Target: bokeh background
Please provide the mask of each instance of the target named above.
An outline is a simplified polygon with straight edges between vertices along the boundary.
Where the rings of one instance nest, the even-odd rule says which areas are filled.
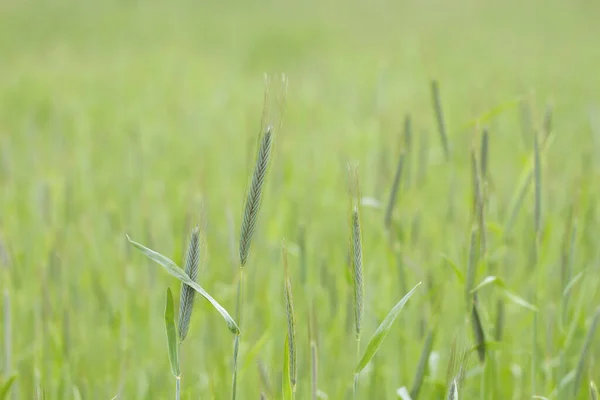
[[[537,363],[532,366],[532,311],[506,299],[503,340],[493,341],[500,290],[491,284],[480,293],[482,320],[490,341],[485,368],[473,357],[460,398],[521,399],[535,394],[554,398],[586,398],[588,378],[600,379],[591,361],[600,358],[600,347],[590,346],[578,397],[572,395],[575,370],[600,297],[597,237],[600,66],[600,3],[591,0],[501,1],[256,1],[252,2],[7,0],[0,1],[0,229],[2,310],[1,382],[17,374],[10,399],[163,399],[172,396],[174,384],[169,368],[163,320],[165,288],[179,292],[179,283],[126,244],[125,233],[181,263],[190,227],[201,224],[204,243],[199,283],[233,313],[237,286],[237,243],[244,199],[260,132],[265,75],[285,73],[288,80],[286,103],[248,266],[239,398],[280,397],[285,321],[281,240],[288,242],[298,328],[299,399],[310,398],[308,319],[314,303],[321,396],[340,400],[350,393],[355,356],[351,283],[348,267],[347,162],[358,162],[362,194],[371,200],[362,211],[366,303],[364,329],[367,339],[394,303],[419,281],[426,283],[403,311],[378,354],[361,377],[361,398],[395,398],[398,387],[411,386],[427,330],[436,334],[420,398],[444,398],[448,357],[454,336],[473,342],[458,270],[465,270],[471,225],[470,149],[478,146],[483,127],[490,131],[487,225],[490,258],[477,269],[477,283],[489,275],[499,275],[511,291],[539,307]],[[198,299],[182,356],[183,398],[229,398],[233,339],[217,313],[203,299]],[[510,234],[505,231],[513,197],[547,112],[551,112],[551,132],[556,136],[543,158],[543,232],[539,264],[531,268],[534,201],[530,188]],[[383,218],[398,156],[407,149],[403,136],[404,115],[412,115],[413,141],[394,213],[394,234],[384,231]],[[438,79],[452,152],[451,161],[444,158],[432,106],[430,82]],[[568,263],[574,281],[565,311],[563,270]],[[532,371],[537,379],[536,393],[531,393]],[[282,115],[274,105],[272,115],[275,121]],[[570,209],[576,223],[567,223]]]

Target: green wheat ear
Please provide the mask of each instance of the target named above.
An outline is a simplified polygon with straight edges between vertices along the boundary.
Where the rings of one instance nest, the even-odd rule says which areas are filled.
[[[284,283],[284,295],[286,311],[288,347],[289,357],[288,375],[292,391],[292,397],[296,390],[297,374],[297,362],[296,339],[296,320],[292,293],[292,289],[287,259],[287,251],[284,244],[282,247],[282,254],[285,272]]]
[[[178,329],[180,342],[184,341],[188,333],[195,295],[195,290],[186,284],[182,282],[178,319]],[[200,232],[198,227],[195,227],[192,232],[188,246],[185,264],[185,271],[191,279],[195,282],[197,281],[199,269],[200,251]]]
[[[243,217],[242,227],[241,228],[239,253],[241,266],[245,266],[254,232],[259,211],[264,183],[267,175],[273,140],[273,129],[270,125],[262,137],[254,171],[252,177],[251,185],[247,195]]]

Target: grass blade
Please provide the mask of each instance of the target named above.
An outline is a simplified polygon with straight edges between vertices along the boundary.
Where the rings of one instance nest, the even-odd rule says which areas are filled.
[[[475,342],[476,347],[480,362],[483,364],[485,361],[486,346],[485,345],[485,336],[482,324],[477,307],[477,296],[474,296],[472,306],[472,311],[471,315],[472,319],[472,325]]]
[[[471,293],[472,289],[475,279],[477,263],[477,230],[474,226],[471,231],[469,248],[469,252],[467,266],[465,282],[465,299],[467,310],[470,308],[471,302]]]
[[[480,159],[480,171],[482,179],[484,186],[486,182],[488,177],[488,167],[489,161],[488,157],[489,151],[489,131],[486,127],[483,131],[481,144]]]
[[[590,399],[593,400],[598,400],[599,396],[597,388],[594,382],[594,381],[591,380],[589,384],[590,394]]]
[[[3,383],[2,387],[0,387],[0,400],[3,400],[8,398],[10,391],[10,390],[12,386],[16,380],[17,376],[13,375],[8,378],[6,382]]]
[[[591,347],[598,324],[600,320],[600,306],[598,306],[595,311],[593,319],[586,336],[580,355],[575,374],[574,383],[574,397],[576,397],[580,389],[584,371],[586,360],[591,351]]]
[[[449,144],[444,117],[440,96],[439,84],[437,80],[433,80],[431,83],[431,87],[432,97],[438,130],[442,144],[444,153],[446,160],[450,160],[450,153]]]
[[[420,282],[412,289],[392,308],[371,338],[362,357],[355,368],[355,373],[360,373],[374,356],[378,350],[391,328],[393,323],[400,312],[410,298],[414,293],[416,289],[421,283]]]
[[[207,300],[208,300],[215,309],[220,313],[227,324],[228,329],[235,334],[239,334],[240,332],[236,323],[227,311],[211,296],[198,284],[191,279],[188,275],[171,260],[165,256],[146,247],[134,241],[127,235],[127,239],[133,246],[139,250],[149,258],[160,265],[171,275],[191,287]]]
[[[499,343],[502,339],[504,320],[504,303],[501,299],[497,301],[496,314],[496,320],[494,333],[495,339]]]
[[[386,229],[390,229],[394,205],[395,205],[401,181],[402,173],[406,155],[403,151],[399,157],[397,165],[393,183],[388,202],[388,205],[386,209],[385,218],[384,224]]]
[[[171,370],[176,379],[180,380],[180,366],[179,362],[178,339],[175,323],[173,300],[170,288],[168,288],[164,316],[167,338],[169,359]]]
[[[412,387],[410,392],[410,396],[412,400],[417,400],[424,378],[432,348],[434,337],[434,331],[429,329],[420,357]]]

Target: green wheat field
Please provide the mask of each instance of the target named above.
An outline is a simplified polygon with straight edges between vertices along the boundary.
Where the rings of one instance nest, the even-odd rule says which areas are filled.
[[[600,384],[600,48],[600,3],[592,0],[474,1],[260,1],[2,0],[0,8],[0,399],[449,399],[599,399],[595,386]]]

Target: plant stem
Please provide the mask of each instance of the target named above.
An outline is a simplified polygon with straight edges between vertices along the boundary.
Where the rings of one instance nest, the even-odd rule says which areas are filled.
[[[358,388],[358,382],[359,374],[355,372],[354,377],[354,383],[353,396],[354,400],[358,399],[357,398]],[[357,340],[357,366],[360,359],[360,337],[358,337]]]
[[[241,334],[235,335],[234,346],[233,375],[232,386],[232,400],[236,400],[237,388],[238,366],[238,358],[240,342],[240,338]],[[236,319],[241,331],[242,314],[243,304],[243,295],[244,273],[244,268],[242,265],[240,268],[240,274],[238,284],[237,308],[236,313]]]
[[[180,385],[181,379],[182,378],[178,377],[176,379],[176,400],[180,400]]]

